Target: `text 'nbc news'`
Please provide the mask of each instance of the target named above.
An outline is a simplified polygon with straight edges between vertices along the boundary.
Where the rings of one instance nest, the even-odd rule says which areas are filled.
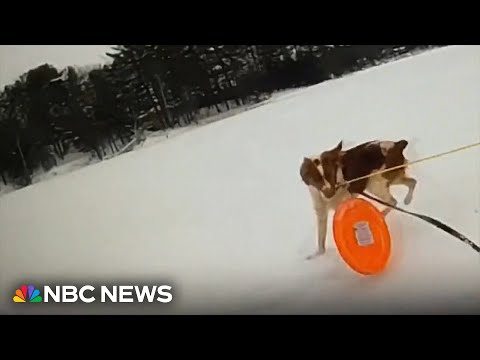
[[[78,302],[89,303],[98,302],[105,303],[109,302],[114,303],[140,303],[147,302],[151,303],[155,302],[166,303],[170,303],[174,297],[171,292],[172,287],[168,285],[154,286],[121,285],[107,286],[101,285],[99,289],[91,285],[77,286],[72,285],[52,286],[43,286],[43,297],[40,291],[32,285],[22,285],[15,293],[13,301],[18,303],[27,302],[32,302],[37,303],[41,302],[48,303],[74,303]]]

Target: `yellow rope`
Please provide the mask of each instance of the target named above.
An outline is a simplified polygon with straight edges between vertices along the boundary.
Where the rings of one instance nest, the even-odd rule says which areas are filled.
[[[471,144],[442,153],[434,155],[420,159],[401,165],[382,170],[375,172],[365,176],[359,177],[348,181],[344,181],[336,186],[339,187],[364,179],[378,175],[384,173],[391,171],[409,166],[440,157],[471,148],[475,147],[480,145],[480,142]]]

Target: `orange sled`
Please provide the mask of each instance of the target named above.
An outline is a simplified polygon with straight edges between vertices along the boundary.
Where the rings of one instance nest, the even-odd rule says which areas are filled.
[[[365,275],[374,275],[382,272],[385,268],[390,257],[391,249],[391,243],[390,234],[382,212],[369,202],[359,198],[355,198],[345,201],[340,204],[335,212],[333,222],[333,227],[334,239],[338,250],[341,256],[350,268],[359,273]]]

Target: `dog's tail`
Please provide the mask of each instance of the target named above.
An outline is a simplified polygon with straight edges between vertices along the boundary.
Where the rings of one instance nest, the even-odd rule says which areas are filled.
[[[407,146],[408,145],[408,141],[403,139],[396,142],[395,143],[394,147],[396,151],[402,152]]]

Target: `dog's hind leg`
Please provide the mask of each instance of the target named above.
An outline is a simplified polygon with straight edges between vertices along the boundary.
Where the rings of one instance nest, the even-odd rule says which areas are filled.
[[[408,175],[404,175],[402,176],[397,178],[393,183],[394,184],[404,185],[408,187],[408,192],[404,199],[404,204],[408,206],[411,202],[413,198],[413,194],[417,184],[417,180],[411,177],[406,176]]]
[[[390,192],[389,186],[389,182],[383,179],[379,180],[369,181],[366,190],[372,194],[385,202],[394,206],[396,206],[398,202],[393,196]],[[383,215],[386,216],[392,209],[388,207],[382,211]]]

